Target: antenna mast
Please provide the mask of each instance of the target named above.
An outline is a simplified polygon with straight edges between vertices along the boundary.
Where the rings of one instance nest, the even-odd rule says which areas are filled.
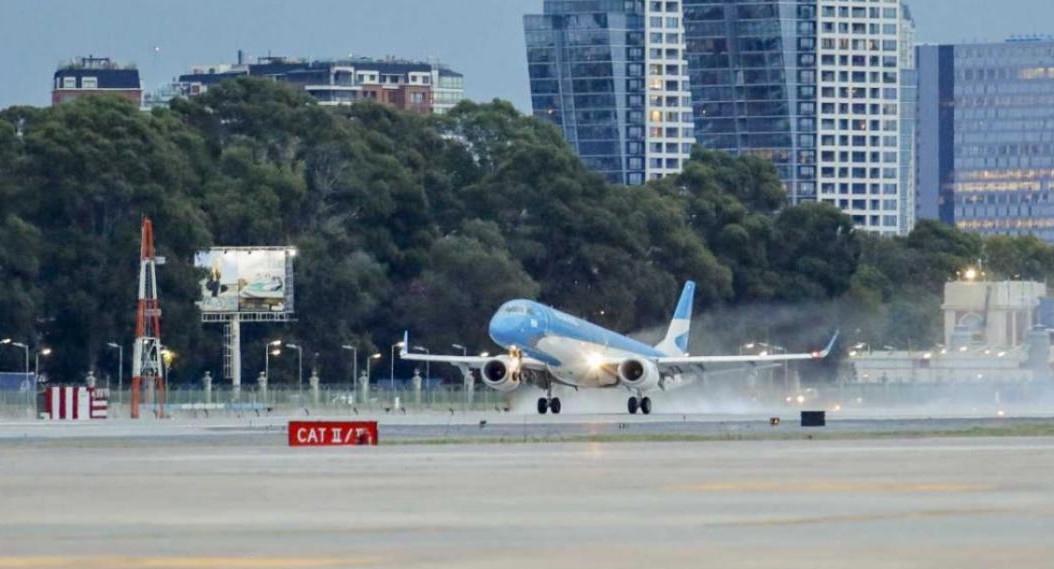
[[[152,221],[145,217],[142,228],[141,254],[136,322],[136,336],[133,355],[133,372],[131,402],[131,417],[135,419],[139,418],[140,405],[142,401],[141,392],[143,381],[153,385],[158,418],[164,418],[164,372],[161,359],[160,324],[161,309],[159,303],[156,275],[157,260],[154,247]]]

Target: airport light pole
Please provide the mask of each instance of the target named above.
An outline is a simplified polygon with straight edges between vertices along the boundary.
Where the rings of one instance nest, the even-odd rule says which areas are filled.
[[[267,343],[265,346],[265,378],[268,384],[270,383],[269,372],[269,357],[272,355],[278,356],[281,352],[279,348],[282,344],[282,340],[278,339]]]
[[[39,418],[38,395],[40,372],[40,358],[42,355],[46,357],[50,355],[53,351],[49,348],[44,348],[37,351],[35,358],[35,368],[33,380],[31,388],[33,400],[34,417],[35,419]]]
[[[285,344],[285,347],[289,349],[295,349],[298,353],[298,391],[302,396],[302,388],[303,372],[302,359],[303,353],[302,346],[295,344]]]
[[[395,348],[399,347],[400,348],[406,344],[403,341],[399,341],[391,346],[391,359],[390,386],[390,390],[393,395],[394,393],[394,372],[395,352]]]
[[[53,351],[49,348],[43,348],[36,353],[35,358],[35,381],[39,380],[40,370],[40,360],[41,356],[48,357]]]
[[[411,350],[416,351],[430,355],[430,351],[427,348],[419,346],[414,346]],[[427,384],[428,379],[430,376],[430,361],[426,361],[426,374],[425,383]]]
[[[462,352],[463,357],[467,356],[467,347],[463,345],[459,344],[452,344],[453,349],[460,349]]]
[[[357,350],[355,346],[349,345],[343,345],[341,350],[351,351],[353,354],[353,377],[351,383],[351,387],[352,391],[354,391],[356,380],[357,382]]]
[[[122,403],[123,397],[123,346],[114,342],[110,342],[106,345],[112,349],[117,349],[119,353],[118,374],[119,378],[118,403]]]
[[[378,360],[382,358],[382,353],[373,353],[367,360],[367,370],[366,368],[367,374],[367,381],[369,381],[371,374],[371,364],[372,360]]]

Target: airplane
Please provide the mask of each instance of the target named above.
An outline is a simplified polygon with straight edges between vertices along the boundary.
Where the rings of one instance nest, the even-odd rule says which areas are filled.
[[[521,299],[505,302],[489,322],[489,335],[494,342],[506,349],[509,353],[495,356],[439,355],[411,353],[408,332],[404,332],[400,355],[403,360],[452,364],[467,375],[478,369],[482,382],[488,387],[503,393],[511,392],[526,383],[546,390],[546,396],[538,399],[537,408],[539,414],[559,414],[562,406],[559,398],[552,395],[553,385],[575,388],[626,389],[630,394],[626,404],[629,414],[652,414],[652,403],[648,393],[656,391],[668,391],[689,385],[715,367],[736,366],[749,367],[780,362],[826,359],[838,338],[837,331],[824,349],[807,353],[710,356],[692,356],[687,353],[695,283],[689,280],[685,285],[665,337],[659,344],[652,346],[534,301]]]

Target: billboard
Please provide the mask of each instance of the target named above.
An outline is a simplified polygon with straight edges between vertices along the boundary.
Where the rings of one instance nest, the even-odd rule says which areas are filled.
[[[240,313],[253,312],[284,313],[293,312],[292,259],[295,254],[295,248],[214,248],[197,253],[194,266],[206,270],[206,277],[200,281],[201,298],[197,304],[203,313]]]

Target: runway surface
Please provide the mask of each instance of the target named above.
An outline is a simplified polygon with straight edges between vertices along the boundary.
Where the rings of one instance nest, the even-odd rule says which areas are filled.
[[[951,438],[815,440],[517,444],[405,444],[368,448],[290,449],[276,420],[239,429],[237,424],[109,425],[93,433],[8,423],[0,429],[0,569],[54,567],[250,568],[351,567],[574,567],[927,568],[1050,567],[1054,546],[1049,534],[1054,514],[1054,438]],[[618,429],[625,419],[588,417],[568,421],[562,429]],[[447,426],[407,419],[387,427],[419,435]],[[634,428],[671,429],[670,417],[633,423]],[[680,422],[711,430],[722,421]],[[523,417],[495,425],[523,428]],[[462,428],[482,430],[466,418]],[[530,418],[535,428],[554,428]]]

